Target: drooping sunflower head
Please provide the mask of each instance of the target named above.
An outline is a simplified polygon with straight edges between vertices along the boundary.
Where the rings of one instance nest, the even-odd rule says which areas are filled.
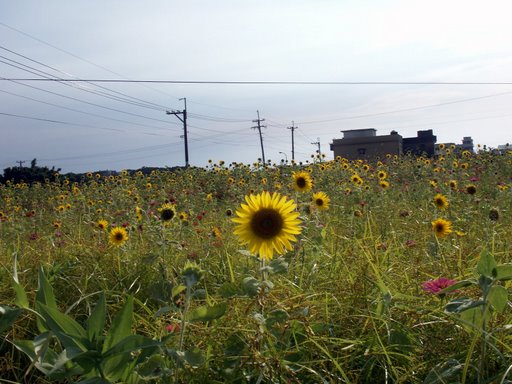
[[[111,244],[118,247],[124,244],[128,239],[128,235],[126,229],[122,227],[115,227],[110,231],[109,240]]]
[[[312,199],[312,206],[320,210],[327,210],[329,207],[330,202],[330,198],[323,192],[317,192],[313,194]]]
[[[292,249],[292,242],[297,241],[296,235],[301,233],[299,214],[296,210],[296,205],[294,201],[275,192],[271,195],[268,191],[255,195],[252,194],[245,197],[246,204],[241,204],[240,209],[235,212],[237,216],[231,220],[239,225],[233,231],[239,238],[240,242],[247,245],[252,253],[258,254],[260,258],[268,260],[272,259],[274,252],[278,254],[282,254]]]
[[[439,193],[437,194],[436,194],[433,200],[434,204],[438,209],[443,210],[447,209],[449,204],[447,197]]]
[[[432,222],[432,229],[437,237],[444,237],[452,232],[452,224],[450,221],[443,219],[439,218]]]
[[[309,172],[299,171],[301,172],[294,172],[292,176],[293,178],[293,186],[296,191],[301,192],[306,192],[310,190],[312,188],[313,184],[312,179]]]
[[[160,213],[160,217],[163,222],[170,222],[176,215],[176,213],[175,206],[169,203],[164,203],[158,210]]]

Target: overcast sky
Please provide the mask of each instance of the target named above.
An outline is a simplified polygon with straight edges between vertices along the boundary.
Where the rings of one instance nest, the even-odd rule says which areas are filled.
[[[292,157],[291,124],[295,122],[295,160],[307,160],[321,142],[321,151],[332,159],[329,143],[342,136],[341,130],[375,127],[380,136],[395,130],[404,137],[416,136],[418,130],[433,129],[439,141],[461,143],[463,136],[471,136],[475,143],[494,147],[512,141],[512,84],[420,84],[282,85],[135,83],[102,83],[5,80],[34,78],[159,80],[168,81],[300,81],[322,82],[499,83],[512,82],[512,0],[316,0],[245,0],[129,1],[125,0],[23,1],[0,0],[0,170],[37,157],[39,164],[62,168],[62,172],[184,165],[183,123],[175,116],[166,114],[166,110],[183,110],[187,98],[189,155],[191,165],[206,166],[208,159],[252,163],[262,156],[257,130],[251,129],[258,109],[266,127],[262,130],[266,159],[278,160]]]

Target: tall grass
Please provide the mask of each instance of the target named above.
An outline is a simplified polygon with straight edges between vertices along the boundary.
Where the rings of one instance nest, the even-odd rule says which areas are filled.
[[[0,284],[2,340],[0,347],[0,382],[117,382],[120,377],[95,370],[60,376],[44,374],[20,346],[20,340],[32,340],[48,329],[55,334],[48,336],[49,347],[59,353],[67,346],[52,327],[52,317],[67,316],[86,329],[97,315],[104,297],[105,325],[97,340],[118,329],[143,341],[148,349],[134,348],[125,366],[133,370],[126,382],[249,383],[471,383],[512,382],[511,317],[508,276],[512,255],[512,190],[512,156],[487,153],[456,155],[449,150],[437,159],[388,157],[377,163],[340,160],[302,165],[268,167],[215,164],[173,172],[157,171],[148,175],[123,173],[113,177],[85,176],[82,183],[71,184],[61,177],[55,183],[30,185],[9,183],[0,187]],[[304,228],[293,250],[264,266],[238,243],[231,218],[246,194],[275,190],[297,201]],[[314,181],[313,191],[323,191],[332,199],[328,210],[322,212],[311,205],[311,193],[297,193],[292,187],[291,171],[308,170]],[[422,283],[442,277],[463,283],[439,293],[424,291]],[[109,229],[115,226],[125,227],[130,238],[119,248],[109,242]],[[430,223],[440,217],[452,222],[453,232],[443,237],[436,236]],[[183,215],[164,223],[157,210],[167,202]],[[56,301],[55,311],[41,305],[41,298],[51,285]],[[438,210],[432,199],[440,192],[450,201],[447,210]],[[378,171],[385,171],[388,187],[379,186]],[[134,321],[120,326],[119,312]],[[20,290],[26,293],[28,306],[20,306]],[[108,229],[98,228],[98,220],[107,220]],[[353,183],[352,175],[358,174],[363,183]],[[467,185],[474,185],[476,193],[468,193]],[[67,362],[70,370],[76,360]]]

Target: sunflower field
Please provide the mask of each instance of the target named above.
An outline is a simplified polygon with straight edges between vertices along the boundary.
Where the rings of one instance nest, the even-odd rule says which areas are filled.
[[[206,167],[154,171],[149,174],[125,171],[107,177],[88,172],[80,182],[71,182],[61,175],[45,183],[0,185],[0,383],[512,383],[512,306],[510,300],[512,273],[512,154],[457,152],[445,147],[437,158],[388,156],[376,162],[316,159],[306,164],[277,165],[209,163]]]

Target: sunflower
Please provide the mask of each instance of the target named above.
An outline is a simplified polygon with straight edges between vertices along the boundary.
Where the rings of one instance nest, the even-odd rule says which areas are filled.
[[[169,203],[164,203],[158,210],[160,213],[160,217],[162,221],[167,222],[171,221],[176,215],[175,206]]]
[[[259,255],[260,259],[271,260],[275,251],[278,254],[283,254],[287,250],[292,250],[291,242],[297,241],[296,237],[301,231],[299,214],[296,210],[296,205],[294,201],[276,192],[271,195],[269,192],[263,192],[257,195],[249,195],[245,197],[246,204],[242,203],[240,209],[235,212],[238,217],[231,219],[239,225],[234,229],[234,233],[238,236],[241,242],[248,245],[251,252]]]
[[[178,216],[180,220],[180,221],[184,222],[188,220],[188,214],[186,212],[182,211],[183,212],[180,212]]]
[[[312,187],[313,183],[310,174],[307,172],[301,171],[299,172],[294,172],[292,176],[293,176],[293,186],[296,191],[301,192],[305,192],[309,191]]]
[[[330,202],[330,198],[323,192],[317,192],[313,194],[312,199],[312,206],[320,210],[327,210],[329,207]]]
[[[384,170],[380,170],[378,173],[378,178],[382,180],[387,178],[387,174]]]
[[[449,203],[447,197],[439,193],[437,194],[436,194],[433,200],[434,204],[438,209],[443,210],[447,209],[449,205]]]
[[[471,184],[470,184],[466,186],[466,192],[471,195],[474,195],[475,194],[477,190],[475,185]]]
[[[106,220],[102,219],[100,220],[98,220],[96,224],[96,227],[101,230],[106,230],[108,226],[108,222]]]
[[[456,180],[450,180],[449,183],[449,185],[452,190],[456,190],[457,188],[458,183],[457,182]]]
[[[128,239],[128,235],[126,229],[122,227],[115,227],[110,231],[109,240],[111,244],[118,247],[124,244]]]
[[[437,237],[443,237],[451,233],[452,231],[452,224],[450,221],[439,218],[432,222],[432,229]]]

